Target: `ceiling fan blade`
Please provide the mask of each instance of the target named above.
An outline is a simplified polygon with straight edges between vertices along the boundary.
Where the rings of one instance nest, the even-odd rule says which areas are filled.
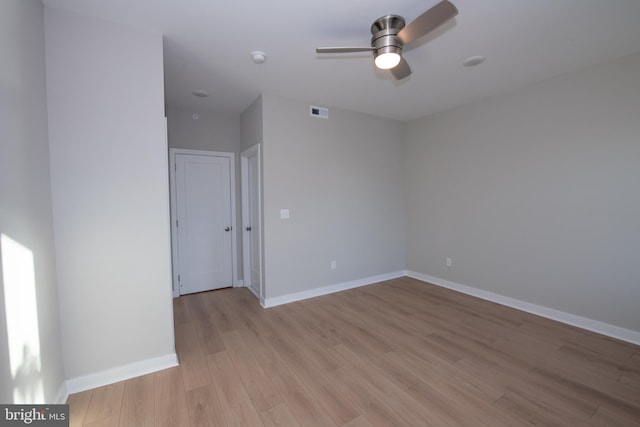
[[[457,8],[447,0],[442,1],[419,16],[407,25],[399,32],[397,36],[402,42],[406,44],[419,38],[434,30],[438,27],[454,17],[458,14]]]
[[[316,53],[346,53],[365,52],[375,50],[371,47],[323,47],[321,48],[316,48]]]
[[[391,69],[390,70],[392,74],[396,80],[401,80],[407,77],[411,74],[411,70],[408,64],[404,58],[401,58],[400,63],[395,67]]]

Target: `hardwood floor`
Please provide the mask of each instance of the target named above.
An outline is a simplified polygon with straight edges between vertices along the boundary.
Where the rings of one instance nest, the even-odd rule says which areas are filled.
[[[181,366],[70,396],[71,426],[227,426],[493,426],[640,426],[640,347],[414,280],[403,278],[264,310],[247,289],[229,289],[184,296],[174,301],[177,351]]]

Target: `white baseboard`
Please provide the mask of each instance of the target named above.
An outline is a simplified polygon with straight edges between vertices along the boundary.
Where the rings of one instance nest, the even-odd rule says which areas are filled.
[[[406,276],[406,271],[399,271],[370,277],[342,283],[327,286],[289,294],[277,297],[265,298],[260,304],[265,308],[273,307],[275,306],[297,301],[342,291],[375,283],[393,279]]]
[[[66,381],[63,381],[58,390],[58,392],[54,401],[54,404],[65,404],[67,401],[69,394],[68,390],[67,383]]]
[[[259,292],[252,287],[250,286],[246,286],[246,287],[256,298],[261,299],[260,296]]]
[[[640,332],[631,330],[591,319],[579,316],[512,298],[464,285],[458,283],[412,271],[408,271],[406,276],[473,296],[537,315],[594,332],[635,344],[640,344]]]
[[[67,395],[95,388],[162,370],[179,365],[176,353],[172,353],[164,356],[148,359],[88,375],[67,380],[66,385],[66,391]]]

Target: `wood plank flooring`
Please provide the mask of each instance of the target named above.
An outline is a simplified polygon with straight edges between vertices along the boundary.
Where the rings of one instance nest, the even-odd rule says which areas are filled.
[[[69,396],[71,426],[344,426],[358,427],[365,426],[640,426],[640,347],[411,279],[403,278],[264,310],[248,289],[227,289],[179,297],[174,302],[178,367]]]

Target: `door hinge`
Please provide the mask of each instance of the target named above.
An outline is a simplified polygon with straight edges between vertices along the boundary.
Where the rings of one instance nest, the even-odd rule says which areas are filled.
[[[180,282],[180,275],[178,275],[178,282]]]
[[[176,227],[178,227],[178,220],[176,220]]]

